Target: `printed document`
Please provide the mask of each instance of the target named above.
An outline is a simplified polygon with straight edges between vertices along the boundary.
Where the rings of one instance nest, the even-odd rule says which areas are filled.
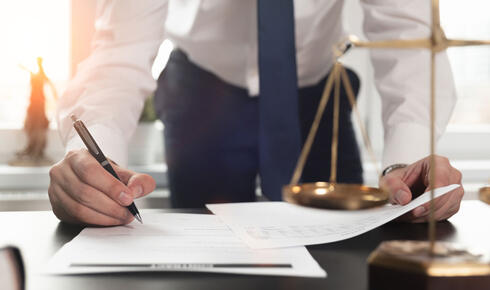
[[[206,206],[234,231],[236,235],[254,249],[276,248],[328,243],[347,239],[362,234],[386,223],[406,213],[430,200],[430,193],[426,192],[405,206],[395,205],[387,205],[375,208],[353,211],[319,209],[300,206],[282,202],[261,202],[245,203],[211,204]],[[450,185],[435,190],[435,198],[456,189],[460,185]]]
[[[50,261],[46,273],[55,274],[72,274],[139,271],[187,271],[266,275],[303,276],[308,277],[326,277],[326,273],[311,256],[305,247],[296,247],[284,249],[254,250],[248,247],[224,224],[215,215],[197,214],[159,213],[143,213],[144,224],[140,224],[136,221],[126,226],[102,228],[86,228],[76,237],[60,249]]]

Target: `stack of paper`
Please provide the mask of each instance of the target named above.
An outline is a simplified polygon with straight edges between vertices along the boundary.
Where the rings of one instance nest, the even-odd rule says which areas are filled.
[[[297,247],[285,249],[259,250],[253,250],[249,248],[225,225],[216,216],[197,214],[153,214],[144,214],[145,224],[141,225],[137,222],[125,226],[106,228],[86,228],[74,239],[65,245],[50,261],[47,272],[53,274],[98,273],[106,272],[147,271],[192,271],[268,275],[279,275],[313,277],[326,277],[326,272],[321,268],[304,247]]]

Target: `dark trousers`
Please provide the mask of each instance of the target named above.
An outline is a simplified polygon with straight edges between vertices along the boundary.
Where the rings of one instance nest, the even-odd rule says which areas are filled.
[[[159,77],[157,90],[155,94],[155,105],[157,112],[165,127],[164,132],[165,148],[172,207],[203,207],[205,203],[255,201],[256,176],[260,175],[258,161],[258,133],[259,123],[257,98],[250,97],[245,89],[231,85],[209,72],[192,63],[182,51],[174,50],[165,69]],[[351,120],[351,111],[344,90],[341,89],[338,166],[337,181],[348,183],[362,183],[362,169],[359,152]],[[331,97],[303,173],[302,182],[328,181],[330,174],[333,102]],[[299,89],[299,115],[303,141],[306,139],[325,85],[326,78],[315,85]],[[349,71],[349,76],[355,92],[359,90],[359,80],[353,71]]]

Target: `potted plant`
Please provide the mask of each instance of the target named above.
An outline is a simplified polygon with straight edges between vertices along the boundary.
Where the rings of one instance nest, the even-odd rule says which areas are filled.
[[[146,100],[140,118],[138,126],[129,144],[129,156],[128,161],[129,165],[150,165],[155,163],[158,149],[158,146],[162,146],[161,143],[162,138],[161,133],[156,124],[157,117],[153,103],[153,96],[151,95]]]

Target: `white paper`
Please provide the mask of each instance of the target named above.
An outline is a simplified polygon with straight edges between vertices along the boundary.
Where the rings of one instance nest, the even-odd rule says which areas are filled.
[[[318,209],[295,205],[284,202],[262,202],[244,203],[210,204],[206,206],[234,231],[236,235],[254,249],[276,248],[327,243],[343,240],[362,234],[388,222],[429,201],[430,193],[426,192],[405,206],[391,205],[369,209],[353,211]],[[435,190],[435,198],[457,188],[460,185],[450,185]]]
[[[188,271],[267,275],[278,275],[316,277],[326,277],[326,273],[311,256],[305,247],[297,247],[285,249],[261,250],[253,250],[248,247],[225,225],[216,216],[203,214],[149,213],[143,213],[144,225],[134,222],[127,226],[104,228],[86,228],[75,238],[60,249],[48,264],[47,274],[66,274],[141,271]],[[268,268],[264,265],[274,265]]]

